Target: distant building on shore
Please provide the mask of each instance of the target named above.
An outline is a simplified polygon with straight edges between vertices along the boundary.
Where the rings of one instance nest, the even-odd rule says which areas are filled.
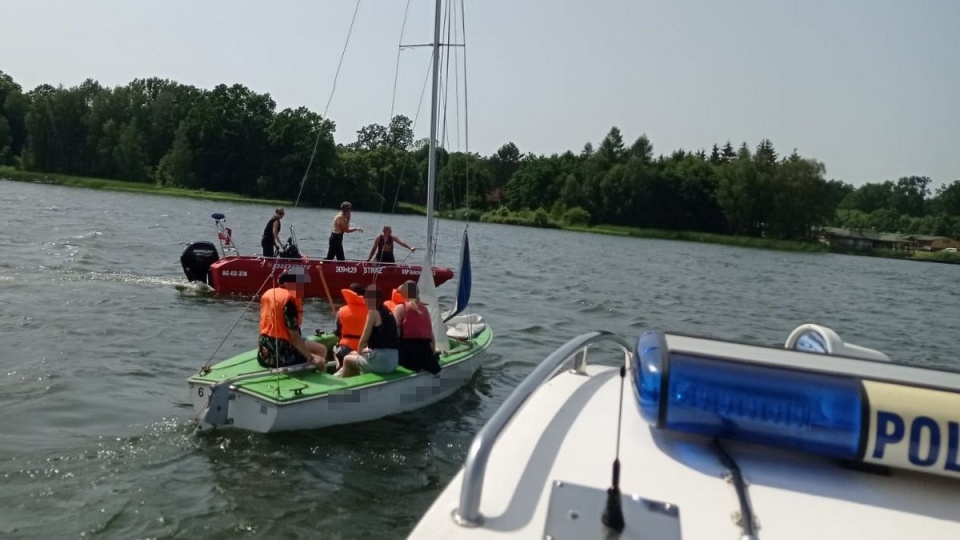
[[[850,250],[885,249],[899,251],[938,251],[948,248],[960,249],[960,241],[949,237],[913,234],[884,233],[866,229],[857,229],[825,227],[820,230],[819,240],[833,249]]]

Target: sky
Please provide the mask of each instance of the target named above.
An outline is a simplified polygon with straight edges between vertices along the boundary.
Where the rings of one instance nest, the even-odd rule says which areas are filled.
[[[510,140],[524,153],[547,154],[581,150],[587,141],[596,146],[614,125],[620,129],[628,145],[645,133],[657,154],[711,148],[714,143],[755,146],[766,137],[783,156],[793,152],[824,162],[827,176],[857,185],[915,175],[931,177],[934,187],[960,179],[960,0],[580,0],[465,0],[465,57],[467,80],[469,150],[488,156]],[[302,106],[326,115],[337,124],[337,142],[351,142],[362,125],[389,122],[391,111],[414,119],[429,64],[429,49],[399,49],[406,0],[362,0],[334,92],[333,81],[355,7],[355,0],[141,0],[3,1],[0,5],[0,67],[27,91],[41,84],[76,86],[89,77],[110,88],[138,78],[159,77],[204,88],[237,83],[273,97],[278,109]],[[411,0],[403,44],[427,43],[432,39],[432,0]],[[417,137],[427,136],[427,120],[421,116],[416,123]],[[466,138],[455,144],[451,137],[448,147],[467,148]]]

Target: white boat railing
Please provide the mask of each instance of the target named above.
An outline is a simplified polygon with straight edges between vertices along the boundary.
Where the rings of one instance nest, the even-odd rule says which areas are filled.
[[[476,527],[482,524],[483,517],[479,509],[487,464],[493,447],[504,429],[536,390],[560,371],[571,358],[575,356],[573,372],[582,375],[586,375],[587,348],[591,345],[602,343],[611,343],[617,345],[624,352],[624,363],[632,353],[630,344],[621,337],[606,331],[596,331],[581,335],[572,339],[552,353],[523,380],[474,438],[469,450],[465,464],[459,506],[453,515],[454,522],[465,527]]]

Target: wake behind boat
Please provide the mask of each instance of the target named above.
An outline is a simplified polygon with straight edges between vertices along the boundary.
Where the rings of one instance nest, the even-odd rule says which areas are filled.
[[[353,283],[359,283],[364,286],[375,283],[385,290],[394,289],[407,280],[418,280],[423,266],[408,264],[383,263],[353,260],[339,261],[305,257],[301,255],[292,235],[279,257],[273,258],[256,255],[240,255],[232,240],[232,230],[225,225],[226,218],[224,214],[216,213],[211,216],[216,221],[218,245],[208,241],[195,242],[185,248],[180,258],[185,275],[190,282],[203,282],[221,294],[257,295],[275,284],[275,278],[291,267],[299,267],[319,278],[305,285],[304,297],[340,298],[340,290],[347,288]],[[437,287],[455,276],[451,269],[444,267],[432,267],[434,283]]]
[[[844,343],[831,329],[805,324],[791,333],[784,350],[650,331],[632,342],[602,331],[576,337],[548,357],[523,381],[473,440],[464,466],[426,513],[408,538],[482,539],[605,538],[674,540],[755,539],[960,538],[960,518],[955,510],[960,487],[960,374],[892,363],[880,352]],[[587,365],[587,352],[605,349],[616,350],[605,365]]]

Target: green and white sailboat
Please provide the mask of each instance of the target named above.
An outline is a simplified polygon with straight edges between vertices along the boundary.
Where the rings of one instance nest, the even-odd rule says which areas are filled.
[[[368,373],[348,378],[339,378],[306,366],[266,370],[257,362],[255,349],[202,369],[188,379],[190,395],[200,429],[227,427],[263,432],[313,429],[336,425],[367,421],[423,407],[449,396],[468,382],[479,368],[486,349],[492,341],[492,331],[477,314],[461,315],[469,300],[472,280],[469,245],[465,229],[463,238],[456,304],[448,314],[441,314],[433,280],[421,278],[419,282],[420,295],[430,310],[440,356],[441,372],[435,375],[425,371],[416,373],[400,367],[395,372],[384,375]],[[427,246],[424,264],[426,268],[434,266],[434,214],[437,166],[436,155],[439,106],[439,79],[441,3],[437,0],[433,41],[432,84],[427,201]],[[324,343],[330,351],[337,339],[332,333],[308,338]]]

